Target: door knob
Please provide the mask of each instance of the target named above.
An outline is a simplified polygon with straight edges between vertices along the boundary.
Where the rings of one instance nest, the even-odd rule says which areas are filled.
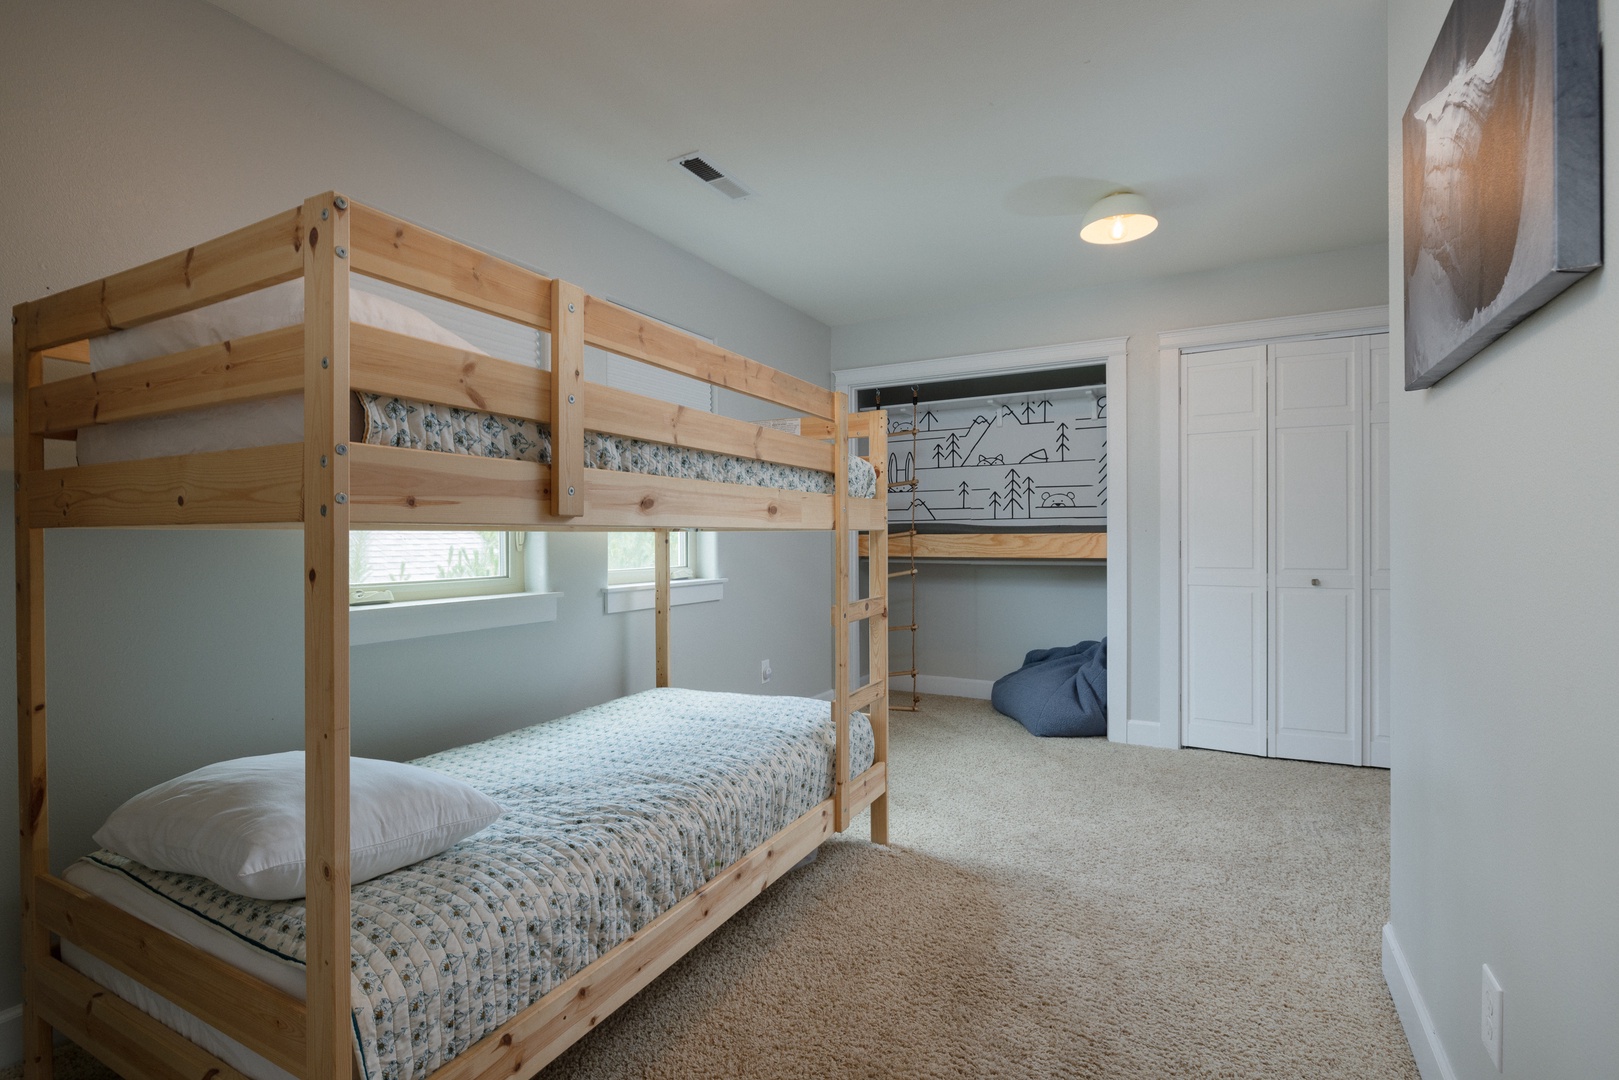
[[[1310,584],[1313,586],[1320,586],[1322,581],[1318,578],[1312,578]]]

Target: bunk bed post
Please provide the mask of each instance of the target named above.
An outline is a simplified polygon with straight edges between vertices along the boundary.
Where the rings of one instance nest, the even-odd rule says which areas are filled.
[[[850,565],[849,540],[849,430],[846,394],[834,394],[834,533],[834,690],[833,713],[836,736],[834,804],[834,830],[842,833],[849,825],[849,782],[851,778],[851,760],[849,740],[850,657],[849,638]]]
[[[669,624],[671,600],[671,556],[672,530],[660,529],[654,532],[655,566],[655,624],[656,686],[661,688],[670,686],[670,629]]]
[[[552,284],[551,337],[551,437],[552,511],[559,516],[577,516],[584,513],[584,400],[583,361],[585,310],[584,292],[578,286],[556,278]]]
[[[24,994],[22,1018],[24,1060],[23,1069],[25,1080],[45,1080],[53,1074],[53,1029],[40,1018],[29,983],[51,953],[50,933],[39,920],[36,904],[37,880],[49,873],[45,672],[43,530],[27,527],[24,476],[43,469],[44,439],[31,434],[28,413],[29,389],[42,382],[43,360],[29,345],[27,305],[17,305],[13,313],[15,470],[16,643],[17,647],[19,843]]]
[[[350,1080],[352,1024],[350,994],[349,626],[348,617],[349,483],[348,420],[350,341],[350,228],[347,199],[328,192],[305,201],[300,228],[303,240],[305,307],[303,518],[305,573],[305,705],[307,892],[306,982],[307,992],[307,1080]]]
[[[871,532],[868,563],[868,594],[879,601],[868,622],[868,664],[870,682],[882,684],[883,691],[870,708],[869,716],[874,736],[874,763],[886,763],[888,758],[889,693],[888,688],[889,621],[887,564],[889,535],[887,528],[887,441],[888,423],[886,411],[879,410],[870,414],[868,457],[876,472],[875,500],[883,510],[882,527]],[[874,843],[887,845],[890,773],[885,770],[884,791],[870,805],[871,838]]]

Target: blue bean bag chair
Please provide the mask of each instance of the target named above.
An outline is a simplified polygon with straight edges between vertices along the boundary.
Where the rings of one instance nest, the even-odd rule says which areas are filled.
[[[992,707],[1021,723],[1035,736],[1097,736],[1106,734],[1106,638],[1101,641],[1086,641],[1070,647],[1030,651],[1020,669],[997,680],[992,687]]]

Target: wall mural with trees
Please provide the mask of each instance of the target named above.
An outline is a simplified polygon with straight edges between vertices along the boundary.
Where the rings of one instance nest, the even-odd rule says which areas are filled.
[[[1107,439],[1106,396],[1036,395],[1011,401],[923,404],[917,408],[915,445],[909,435],[892,435],[889,447],[890,483],[918,480],[917,486],[890,491],[890,520],[896,524],[911,521],[911,500],[916,499],[916,520],[920,526],[943,524],[976,528],[1089,530],[1106,527]],[[909,431],[912,419],[909,408],[890,409],[891,431]]]

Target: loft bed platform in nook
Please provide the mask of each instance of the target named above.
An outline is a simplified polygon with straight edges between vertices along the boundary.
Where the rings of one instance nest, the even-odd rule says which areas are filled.
[[[911,557],[913,547],[917,559],[981,559],[1106,561],[1107,555],[1107,535],[1106,531],[1022,533],[985,531],[975,532],[890,532],[888,557],[901,559]],[[859,549],[861,559],[869,557],[870,543],[862,537]]]
[[[532,1075],[818,846],[869,807],[873,840],[887,842],[887,574],[875,573],[870,597],[851,597],[850,535],[861,535],[872,557],[887,566],[886,416],[850,412],[845,398],[532,271],[329,192],[286,212],[156,261],[14,308],[17,602],[25,1077],[40,1080],[51,1074],[53,1030],[66,1034],[129,1080],[238,1080],[242,1073],[64,962],[64,942],[114,968],[289,1074],[309,1080],[348,1080],[354,1065],[350,974],[348,545],[351,528],[627,529],[657,532],[655,684],[669,686],[669,529],[833,530],[834,775],[829,797],[432,1073],[435,1080]],[[292,527],[304,534],[307,923],[305,997],[301,1000],[51,874],[48,824],[44,529],[89,527]],[[95,427],[301,394],[301,441],[45,469],[46,440],[73,440]],[[302,279],[303,318],[296,324],[47,383],[45,358],[90,363],[89,340]],[[367,443],[352,425],[351,400],[361,392],[519,418],[549,428],[550,461],[514,460]],[[550,334],[549,372],[351,321],[350,276],[367,276]],[[832,475],[828,494],[585,467],[587,432]],[[805,414],[803,435],[696,411],[584,380],[584,347],[588,345]],[[851,776],[850,715],[867,712],[874,744],[871,767]],[[850,625],[870,622],[870,683],[851,687]],[[875,495],[851,496],[851,439],[866,439]]]

